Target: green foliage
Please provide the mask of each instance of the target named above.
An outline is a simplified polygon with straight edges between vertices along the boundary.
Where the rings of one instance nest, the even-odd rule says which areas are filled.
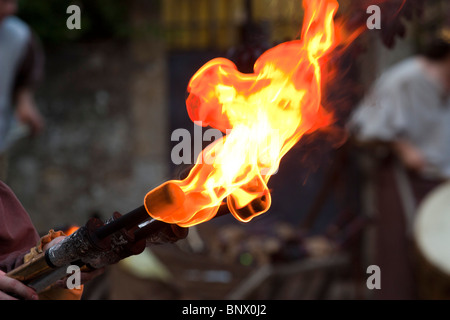
[[[79,0],[75,1],[53,0],[38,1],[34,0],[19,0],[19,10],[18,15],[25,21],[26,21],[45,43],[58,43],[74,41],[90,40],[102,38],[126,37],[129,33],[128,20],[128,6],[126,0]],[[66,12],[68,6],[73,4],[80,6],[81,12],[81,30],[68,30],[66,26],[66,21],[69,16]]]

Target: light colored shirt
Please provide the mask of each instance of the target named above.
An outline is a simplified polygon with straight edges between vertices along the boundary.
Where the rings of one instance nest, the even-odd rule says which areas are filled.
[[[423,65],[418,57],[412,57],[397,64],[386,71],[376,82],[372,90],[355,110],[349,123],[349,127],[358,140],[365,141],[377,140],[387,142],[396,140],[400,138],[408,141],[422,152],[428,164],[423,173],[426,177],[439,178],[450,178],[450,98],[445,93],[443,86],[429,77],[426,73]]]
[[[15,121],[14,112],[12,105],[12,96],[17,73],[21,63],[26,53],[26,49],[31,37],[31,32],[28,26],[17,17],[12,16],[6,18],[0,22],[0,152],[3,152],[7,148],[10,131]]]

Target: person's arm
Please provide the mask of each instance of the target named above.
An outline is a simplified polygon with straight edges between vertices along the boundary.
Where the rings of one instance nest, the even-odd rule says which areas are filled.
[[[60,281],[54,285],[55,290],[47,290],[37,295],[35,291],[29,288],[20,282],[7,276],[6,273],[18,267],[62,240],[66,237],[62,231],[56,231],[50,230],[47,235],[40,237],[37,232],[29,216],[11,189],[4,183],[0,180],[0,300],[7,299],[15,299],[19,298],[26,299],[81,299],[82,289],[65,290],[65,282]],[[105,269],[101,269],[91,272],[81,272],[81,284],[91,280],[102,273]]]
[[[16,90],[16,114],[20,122],[21,122],[29,126],[32,135],[37,135],[43,130],[44,126],[44,119],[35,105],[34,96],[32,89],[27,87],[23,87]]]
[[[23,258],[30,248],[36,245],[40,238],[28,214],[11,189],[4,183],[0,180],[0,270],[7,272],[17,267],[23,263]]]
[[[408,141],[406,140],[400,139],[392,142],[392,147],[395,153],[404,166],[412,171],[419,172],[423,171],[427,164],[426,158],[422,152]]]
[[[59,284],[59,289],[50,289],[39,294],[34,290],[21,282],[15,279],[8,277],[5,272],[0,270],[0,300],[14,300],[23,299],[28,300],[51,299],[73,299],[77,300],[81,298],[82,290],[62,290],[65,288],[64,284]],[[32,248],[28,254],[31,258],[37,251],[38,247],[42,246],[41,250],[44,251],[61,241],[66,237],[64,236],[60,236],[61,232],[55,232],[51,231],[48,235],[42,237],[40,242],[36,247]],[[85,275],[83,280],[87,281],[98,274],[97,273],[90,275]],[[44,241],[47,244],[43,245]]]
[[[10,188],[4,183],[0,181],[0,299],[14,299],[14,296],[29,299],[37,299],[37,295],[34,291],[18,281],[10,278],[4,274],[22,264],[24,255],[39,241],[39,236],[34,227],[30,218],[23,207]]]
[[[26,51],[17,72],[14,83],[14,103],[16,110],[16,114],[20,122],[26,124],[30,129],[32,135],[36,135],[41,132],[44,126],[44,120],[37,107],[35,102],[34,93],[39,82],[42,80],[44,72],[44,53],[37,38],[33,33],[27,46]]]
[[[411,139],[417,129],[411,125],[415,119],[419,120],[420,115],[414,113],[418,110],[412,103],[421,94],[416,89],[418,85],[411,77],[404,74],[405,71],[397,69],[396,73],[387,72],[380,77],[352,114],[348,126],[351,133],[360,144],[381,143],[385,150],[385,155],[393,155],[407,168],[414,171],[419,172],[423,171],[427,165],[427,159],[423,151],[414,144]]]

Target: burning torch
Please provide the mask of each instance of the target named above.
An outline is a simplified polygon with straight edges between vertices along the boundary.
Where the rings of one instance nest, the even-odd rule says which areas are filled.
[[[141,253],[148,244],[169,243],[186,237],[190,226],[205,222],[226,212],[230,212],[236,219],[246,222],[267,211],[272,203],[267,183],[278,168],[282,157],[307,133],[328,125],[333,117],[321,106],[321,67],[326,61],[322,57],[336,46],[333,18],[338,8],[337,0],[304,0],[305,14],[301,40],[288,41],[271,48],[260,56],[254,66],[254,74],[244,74],[238,71],[234,63],[224,58],[216,58],[206,63],[191,79],[188,85],[187,109],[190,119],[212,127],[228,134],[214,142],[200,153],[195,165],[184,180],[171,180],[152,190],[145,196],[144,205],[124,215],[117,213],[105,223],[95,218],[90,219],[86,225],[33,260],[12,271],[7,275],[24,282],[39,292],[64,276],[67,266],[73,264],[94,268],[100,268],[117,262],[129,256]]]
[[[176,242],[187,237],[188,233],[188,228],[153,219],[149,216],[149,212],[160,213],[171,212],[182,207],[184,203],[185,194],[177,185],[169,181],[149,192],[145,198],[145,204],[123,215],[117,212],[104,224],[99,218],[90,218],[85,225],[60,242],[45,251],[28,262],[11,271],[7,275],[24,283],[39,293],[45,290],[52,284],[66,276],[67,266],[76,265],[88,270],[94,270],[116,263],[125,258],[142,253],[146,246]],[[215,218],[229,213],[228,206],[224,202],[218,209]],[[241,210],[255,211],[254,207],[260,207],[263,202],[254,201]]]
[[[182,206],[184,199],[184,193],[179,187],[172,183],[168,182],[156,188],[146,195],[145,204],[123,215],[115,212],[111,218],[104,223],[98,218],[90,218],[85,225],[60,242],[45,251],[28,262],[11,271],[7,275],[26,284],[40,293],[52,284],[66,276],[66,270],[69,265],[77,265],[84,268],[97,269],[116,263],[129,256],[140,254],[148,246],[157,244],[172,243],[185,238],[188,234],[188,228],[153,219],[149,216],[149,212],[162,212],[171,211]],[[221,205],[216,216],[220,216],[228,212],[226,205]]]

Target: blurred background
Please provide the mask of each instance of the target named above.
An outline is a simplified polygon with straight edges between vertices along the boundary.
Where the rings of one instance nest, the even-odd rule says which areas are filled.
[[[146,192],[167,180],[179,177],[182,167],[172,164],[169,151],[179,142],[171,141],[171,133],[178,128],[195,129],[185,110],[186,87],[191,76],[207,61],[218,56],[229,57],[244,72],[249,72],[255,59],[268,48],[299,36],[303,13],[300,0],[118,0],[42,1],[20,0],[18,16],[30,25],[38,38],[45,56],[44,74],[36,90],[36,103],[45,120],[45,128],[39,136],[31,138],[19,134],[8,152],[10,160],[6,180],[29,213],[39,232],[46,233],[49,229],[83,224],[93,215],[108,219],[114,211],[125,213],[141,205]],[[347,48],[333,55],[331,62],[338,70],[325,91],[324,106],[335,114],[336,122],[333,127],[306,137],[284,157],[279,171],[270,181],[273,203],[269,212],[246,224],[224,217],[192,229],[189,238],[177,244],[152,248],[140,256],[111,267],[106,274],[86,287],[85,299],[220,299],[224,298],[301,299],[364,299],[372,297],[373,292],[366,287],[366,267],[372,264],[373,234],[370,223],[371,213],[370,175],[352,148],[347,148],[345,125],[352,111],[380,74],[391,65],[417,52],[435,25],[448,18],[449,6],[445,0],[403,2],[394,0],[380,3],[382,10],[382,29],[367,30]],[[340,1],[339,17],[343,17],[351,28],[364,26],[369,15],[366,10],[371,1]],[[68,4],[77,4],[81,9],[81,30],[67,30]]]

